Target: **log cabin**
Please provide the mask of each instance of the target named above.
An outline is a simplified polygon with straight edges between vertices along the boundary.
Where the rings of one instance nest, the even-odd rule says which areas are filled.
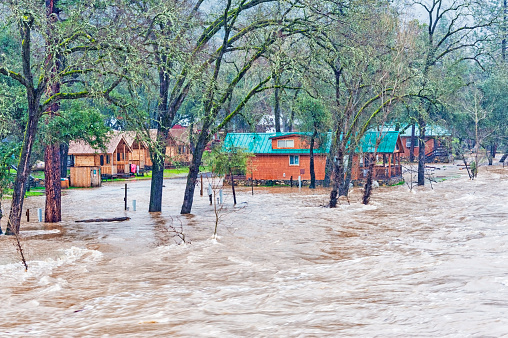
[[[252,179],[260,181],[283,181],[298,180],[299,176],[303,181],[310,180],[310,134],[299,132],[287,132],[285,133],[228,133],[224,141],[224,149],[234,146],[242,148],[255,155],[250,161],[248,171],[252,173]],[[389,131],[381,134],[374,132],[367,132],[361,141],[352,160],[352,179],[356,181],[363,180],[366,176],[366,170],[370,159],[376,154],[373,178],[379,180],[390,180],[394,178],[402,178],[402,168],[400,164],[400,155],[402,151],[402,143],[398,132]],[[324,180],[326,163],[326,157],[329,152],[331,143],[331,132],[322,136],[323,141],[316,144],[314,148],[314,160],[316,180],[320,181]],[[377,149],[374,145],[379,141]]]

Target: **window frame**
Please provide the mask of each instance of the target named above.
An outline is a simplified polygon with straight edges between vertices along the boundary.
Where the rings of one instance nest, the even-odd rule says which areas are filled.
[[[294,148],[294,140],[292,139],[284,139],[280,140],[277,140],[277,148]],[[292,145],[288,145],[289,142]]]
[[[406,148],[410,148],[411,146],[411,138],[407,138],[406,141]],[[419,147],[419,143],[417,138],[415,137],[416,142],[415,143],[414,147],[417,148]]]
[[[300,155],[289,155],[289,165],[292,166],[299,166],[300,164],[299,159]],[[292,161],[293,158],[293,163],[291,163]]]

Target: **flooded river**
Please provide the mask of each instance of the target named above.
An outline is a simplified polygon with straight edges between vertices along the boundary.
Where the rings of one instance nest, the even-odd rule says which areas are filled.
[[[249,188],[238,188],[239,207],[233,208],[229,190],[225,191],[225,209],[221,213],[217,241],[212,238],[215,216],[206,196],[200,197],[197,189],[192,216],[179,216],[185,179],[165,180],[163,213],[148,214],[149,181],[128,182],[129,211],[124,211],[124,183],[105,183],[101,188],[68,190],[63,198],[63,222],[55,225],[37,223],[35,209],[43,206],[43,196],[26,199],[25,206],[31,209],[32,221],[22,223],[22,239],[30,268],[26,273],[19,260],[11,237],[0,236],[0,336],[108,336],[245,337],[330,337],[338,336],[425,337],[506,336],[508,332],[508,169],[497,167],[479,173],[478,180],[471,181],[452,165],[441,168],[437,174],[450,179],[410,192],[407,186],[383,187],[375,190],[369,206],[360,205],[360,191],[355,187],[349,205],[345,201],[335,210],[319,206],[326,203],[328,191],[291,188],[255,188],[253,197]],[[74,223],[81,219],[125,216],[131,217],[130,221],[114,223]],[[185,234],[186,243],[174,235],[172,227]],[[132,210],[131,199],[137,200],[137,211]]]

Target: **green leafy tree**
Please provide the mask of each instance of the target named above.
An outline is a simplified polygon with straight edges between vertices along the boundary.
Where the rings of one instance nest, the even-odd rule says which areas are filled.
[[[55,115],[62,100],[69,100],[87,97],[103,97],[113,102],[117,101],[112,92],[125,77],[125,73],[117,64],[125,64],[125,53],[130,47],[117,45],[118,28],[113,31],[112,27],[116,22],[114,18],[109,18],[107,12],[96,11],[105,3],[99,0],[94,0],[81,3],[72,1],[59,3],[60,7],[47,8],[45,4],[35,0],[15,1],[7,0],[0,5],[4,14],[0,20],[7,29],[14,34],[13,39],[17,41],[20,51],[17,57],[11,60],[2,60],[0,64],[0,75],[17,82],[22,86],[26,102],[27,118],[24,130],[25,135],[20,153],[7,232],[19,232],[20,221],[24,196],[30,171],[30,159],[38,131],[40,119],[44,115]],[[54,169],[46,179],[51,181],[47,187],[46,217],[48,221],[58,221],[61,217],[59,158],[57,154],[46,164]],[[59,148],[53,144],[54,150],[47,153],[59,154]],[[57,3],[53,1],[48,3],[53,6]]]

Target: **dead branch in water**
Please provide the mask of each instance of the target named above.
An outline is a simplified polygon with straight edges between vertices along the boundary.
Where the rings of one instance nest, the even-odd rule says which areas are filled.
[[[83,223],[100,222],[110,222],[121,221],[125,221],[130,220],[130,217],[119,217],[117,218],[100,218],[96,219],[78,220],[74,222],[79,223]]]
[[[28,269],[28,267],[24,254],[23,249],[20,242],[19,237],[19,235],[15,232],[13,232],[13,233],[15,237],[16,241],[15,245],[19,254],[20,254],[21,260],[23,264],[25,267],[25,271],[29,270]]]
[[[191,244],[191,243],[186,237],[183,228],[183,224],[181,219],[178,219],[179,225],[175,227],[175,222],[174,218],[170,216],[171,222],[172,223],[168,224],[164,227],[162,227],[163,232],[164,231],[172,237],[178,245],[182,243],[187,244]],[[180,241],[176,240],[177,237]]]

